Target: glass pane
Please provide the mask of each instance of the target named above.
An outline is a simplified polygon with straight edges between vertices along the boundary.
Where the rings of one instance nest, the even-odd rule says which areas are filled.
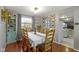
[[[32,23],[32,18],[28,17],[22,17],[21,19],[21,23]]]

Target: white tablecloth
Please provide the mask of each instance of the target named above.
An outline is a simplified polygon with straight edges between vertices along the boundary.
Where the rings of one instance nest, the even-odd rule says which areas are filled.
[[[37,32],[35,35],[34,32],[28,32],[28,34],[29,40],[32,45],[32,47],[36,48],[35,47],[39,44],[42,44],[45,40],[45,34]]]

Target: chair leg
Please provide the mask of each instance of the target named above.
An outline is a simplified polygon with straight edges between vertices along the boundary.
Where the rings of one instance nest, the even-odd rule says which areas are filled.
[[[27,48],[28,52],[30,52],[30,48],[29,47]]]
[[[22,47],[23,52],[27,52],[27,47]]]
[[[36,52],[40,51],[39,50],[39,48],[36,48]]]
[[[51,53],[53,50],[53,43],[51,46]]]

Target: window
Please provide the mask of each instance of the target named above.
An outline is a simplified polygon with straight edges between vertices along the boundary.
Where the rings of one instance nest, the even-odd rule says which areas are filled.
[[[45,20],[46,27],[49,28],[51,27],[51,21],[49,20]]]
[[[24,27],[32,29],[32,17],[28,17],[22,16],[21,19],[21,28],[25,28]]]
[[[20,22],[25,23],[32,23],[32,18],[28,17],[22,17],[21,19],[22,21]]]

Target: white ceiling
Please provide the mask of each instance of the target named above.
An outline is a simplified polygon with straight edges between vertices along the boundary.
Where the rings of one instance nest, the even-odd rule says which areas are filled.
[[[34,16],[34,15],[38,16],[45,15],[51,13],[53,13],[57,11],[63,10],[70,7],[71,6],[42,6],[41,5],[42,9],[39,13],[35,14],[34,13],[29,7],[33,7],[31,6],[6,6],[4,7],[10,10],[14,11],[20,14],[25,15]]]

